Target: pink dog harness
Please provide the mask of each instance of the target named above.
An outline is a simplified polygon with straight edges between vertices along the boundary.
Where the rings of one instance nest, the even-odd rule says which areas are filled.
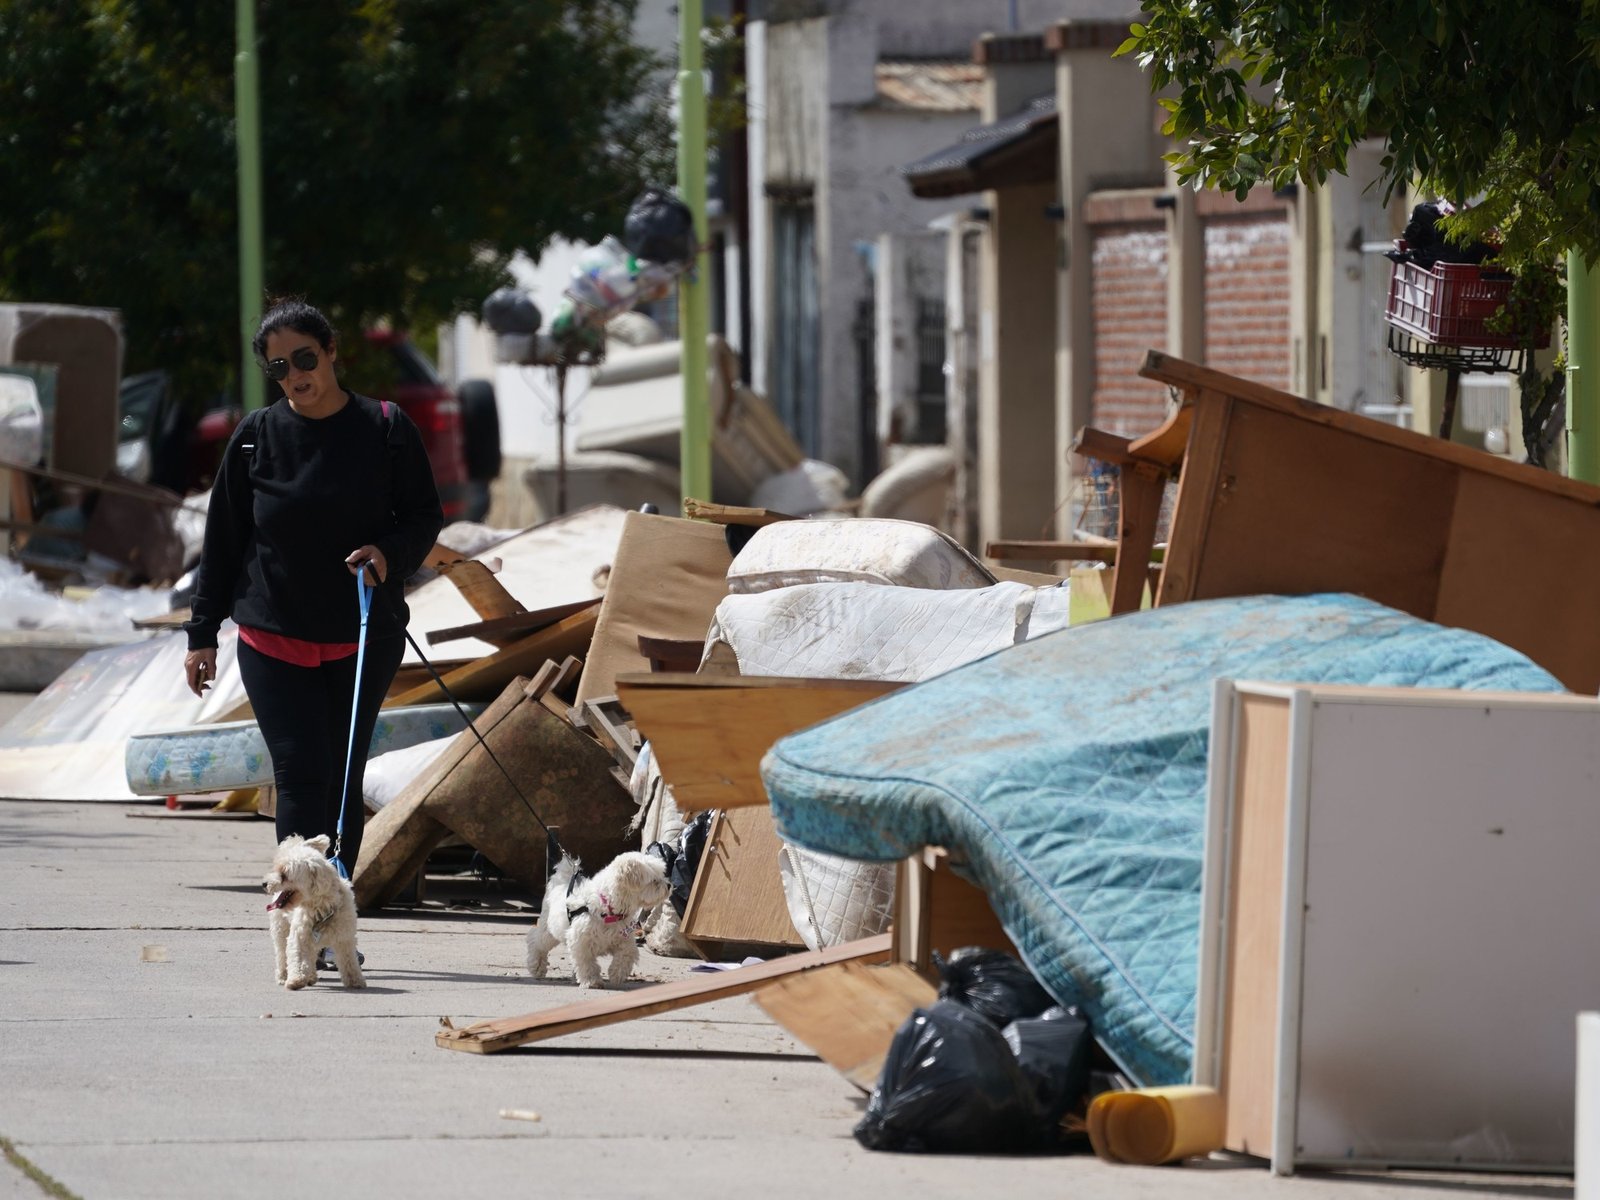
[[[627,914],[615,912],[608,897],[602,892],[597,892],[602,908],[600,916],[605,924],[617,923],[626,919]],[[573,907],[569,905],[567,912],[570,920],[590,912],[588,905]],[[579,882],[588,877],[580,872],[574,874],[568,885],[568,896],[574,890]]]

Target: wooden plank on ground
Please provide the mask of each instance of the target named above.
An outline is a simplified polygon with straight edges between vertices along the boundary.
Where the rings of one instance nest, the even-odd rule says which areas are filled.
[[[656,673],[621,675],[617,681],[619,695],[642,735],[651,742],[657,763],[682,813],[768,803],[758,768],[763,755],[781,738],[902,687],[901,682]]]
[[[932,1004],[937,998],[937,988],[919,975],[911,966],[901,963],[870,967],[859,961],[849,961],[780,980],[757,991],[753,998],[770,1017],[861,1090],[871,1092],[881,1072],[882,1063],[894,1035],[916,1008]]]
[[[491,701],[518,675],[530,674],[546,661],[584,652],[593,636],[599,610],[592,606],[487,657],[467,664],[443,675],[444,683],[457,698]],[[430,679],[427,683],[386,699],[383,707],[429,702],[444,696],[437,684]]]
[[[580,601],[428,632],[425,637],[430,645],[461,639],[475,638],[502,647],[585,609],[600,604],[600,598],[596,597]]]
[[[524,1016],[481,1022],[459,1029],[448,1027],[436,1033],[436,1044],[444,1048],[487,1054],[534,1042],[749,993],[777,980],[846,961],[882,962],[889,956],[890,937],[885,934],[817,952],[810,952],[727,971],[721,971],[628,991],[611,992],[591,999]]]

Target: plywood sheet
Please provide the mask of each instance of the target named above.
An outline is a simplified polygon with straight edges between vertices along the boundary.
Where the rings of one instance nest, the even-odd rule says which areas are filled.
[[[768,803],[759,772],[761,757],[782,737],[867,702],[905,685],[892,682],[771,677],[707,676],[659,673],[627,675],[617,681],[618,695],[642,735],[650,741],[658,765],[682,813]]]
[[[1600,552],[1600,509],[1563,498],[1554,498],[1495,476],[1464,472],[1457,493],[1449,547],[1439,584],[1439,600],[1433,620],[1481,632],[1525,653],[1558,676],[1573,691],[1594,695],[1600,688]]]
[[[1455,496],[1456,472],[1450,465],[1265,408],[1236,404],[1231,414],[1217,487],[1211,500],[1201,556],[1190,578],[1187,600],[1265,593],[1301,594],[1328,591],[1354,592],[1428,620],[1432,620]],[[1202,518],[1185,497],[1179,503],[1184,525],[1172,530],[1174,544],[1190,536],[1189,522]]]
[[[681,932],[707,959],[732,958],[732,950],[765,947],[796,949],[804,945],[790,917],[782,885],[779,863],[782,845],[768,807],[749,807],[719,812],[713,820],[682,921]]]

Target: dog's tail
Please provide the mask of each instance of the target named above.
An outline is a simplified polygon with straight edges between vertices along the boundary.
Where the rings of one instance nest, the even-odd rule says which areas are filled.
[[[564,891],[570,886],[572,880],[581,870],[580,861],[570,854],[563,851],[560,861],[550,876],[548,886],[558,888]]]

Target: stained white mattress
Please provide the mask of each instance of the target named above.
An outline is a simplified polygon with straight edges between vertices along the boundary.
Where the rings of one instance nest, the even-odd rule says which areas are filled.
[[[967,589],[987,587],[996,581],[991,573],[958,543],[934,527],[908,521],[862,518],[842,520],[783,521],[760,528],[734,559],[727,574],[730,592],[751,593],[804,584],[860,582],[925,589]]]
[[[986,587],[947,591],[857,583],[812,584],[726,597],[717,607],[707,642],[707,653],[719,641],[733,650],[741,674],[920,681],[1004,648],[1065,627],[1069,619],[1067,586],[1037,588],[1010,581]]]

